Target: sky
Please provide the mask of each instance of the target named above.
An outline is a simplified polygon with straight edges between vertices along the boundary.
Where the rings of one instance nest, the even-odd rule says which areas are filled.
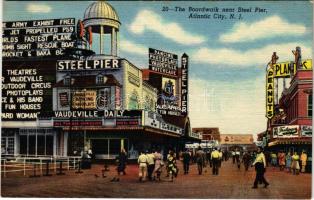
[[[174,53],[181,57],[183,53],[187,53],[190,59],[189,74],[189,115],[192,127],[219,127],[220,133],[231,134],[255,134],[265,131],[266,127],[265,106],[265,68],[270,59],[273,52],[277,52],[279,58],[278,62],[290,61],[295,60],[291,51],[298,45],[302,50],[302,59],[312,59],[313,31],[313,2],[307,1],[239,1],[235,2],[229,1],[197,1],[193,2],[185,1],[172,2],[168,1],[137,1],[133,2],[127,1],[108,1],[117,11],[121,24],[119,35],[119,56],[127,59],[140,68],[148,68],[148,47]],[[18,2],[14,1],[4,1],[3,6],[3,21],[68,18],[83,19],[84,11],[93,1],[41,1],[37,2],[27,1]],[[190,14],[209,14],[211,18],[201,19],[189,18]],[[205,7],[219,12],[194,12],[199,8]],[[185,11],[174,11],[175,7],[185,8]],[[251,8],[251,12],[237,12],[242,8],[247,10]],[[233,13],[222,11],[227,8],[234,9]],[[234,14],[237,19],[230,19],[230,14]],[[223,14],[226,19],[220,19]],[[168,8],[172,10],[163,11]],[[283,86],[281,81],[279,87]]]

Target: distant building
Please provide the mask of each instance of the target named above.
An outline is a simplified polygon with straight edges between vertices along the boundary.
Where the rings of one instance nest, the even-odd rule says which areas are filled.
[[[199,133],[202,135],[202,140],[217,140],[219,143],[220,139],[220,135],[219,128],[215,127],[213,128],[192,128],[192,132]]]
[[[253,134],[220,134],[220,144],[221,148],[231,150],[237,148],[244,150],[246,149],[249,150],[254,150],[256,147],[255,143],[254,145]]]

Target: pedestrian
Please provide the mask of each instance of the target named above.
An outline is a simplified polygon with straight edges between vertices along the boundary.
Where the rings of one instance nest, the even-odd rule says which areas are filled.
[[[266,180],[264,176],[264,174],[266,171],[266,161],[265,156],[262,151],[262,148],[260,147],[258,147],[257,151],[257,155],[255,160],[253,164],[255,167],[256,172],[256,176],[253,187],[254,189],[258,187],[258,183],[260,182],[264,183],[264,186],[266,189],[269,184]]]
[[[147,174],[147,155],[143,152],[145,151],[142,151],[138,159],[139,169],[139,179],[140,183],[141,181],[145,181]]]
[[[276,167],[277,165],[277,156],[275,152],[271,152],[271,163],[273,167]]]
[[[307,155],[305,151],[303,149],[301,156],[300,161],[301,159],[301,172],[304,173],[305,171],[307,160]]]
[[[155,159],[154,155],[152,151],[148,152],[148,151],[146,152],[147,156],[147,166],[148,178],[151,182],[153,179],[153,173],[155,166]]]
[[[245,152],[242,159],[245,169],[245,171],[249,171],[248,170],[251,160],[251,156],[249,152],[245,151]]]
[[[189,172],[189,166],[191,158],[191,155],[189,151],[188,150],[187,148],[182,154],[183,162],[184,174],[188,174]]]
[[[126,155],[125,149],[122,148],[119,154],[120,155],[116,157],[117,169],[116,167],[117,172],[117,176],[116,176],[110,181],[113,182],[119,182],[120,178],[119,177],[121,172],[124,174],[122,175],[126,175],[125,169],[126,167],[127,157],[127,153]]]
[[[240,169],[240,154],[241,154],[239,149],[237,148],[235,152],[235,158],[237,165],[238,169]]]
[[[298,175],[299,173],[300,168],[299,161],[299,156],[295,150],[293,157],[292,155],[292,161],[291,168],[293,172],[294,175]]]
[[[201,175],[202,173],[203,168],[205,159],[203,158],[205,158],[205,154],[201,147],[199,146],[197,151],[196,154],[196,160],[198,168],[198,174]]]
[[[292,158],[290,150],[288,153],[287,151],[287,154],[285,158],[286,160],[286,168],[288,172],[291,172],[291,168]]]
[[[285,154],[281,149],[280,152],[278,154],[278,161],[280,169],[280,171],[284,170],[285,166]]]
[[[234,150],[232,150],[232,154],[233,164],[235,164],[235,155],[236,155]]]
[[[169,180],[172,182],[175,176],[176,178],[178,173],[178,172],[176,164],[176,160],[174,156],[174,152],[172,151],[171,150],[167,159],[167,167],[169,176]]]
[[[127,155],[127,154],[124,148],[122,148],[118,158],[119,162],[118,167],[118,173],[119,175],[122,171],[123,175],[126,175],[125,168],[126,170],[127,158],[128,160]]]
[[[219,151],[219,159],[218,166],[220,169],[223,159],[223,154],[221,150],[222,149],[217,150]]]
[[[159,148],[154,154],[155,161],[154,172],[154,176],[153,180],[159,180],[160,182],[161,178],[160,178],[161,176],[162,168],[164,164],[163,162],[163,158],[162,153],[161,155]]]
[[[218,175],[219,171],[218,164],[219,166],[219,151],[218,153],[217,148],[214,148],[214,152],[213,150],[211,154],[212,166],[213,166],[212,173],[214,175]]]

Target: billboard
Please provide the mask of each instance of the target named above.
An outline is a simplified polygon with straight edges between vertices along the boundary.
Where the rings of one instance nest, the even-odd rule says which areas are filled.
[[[1,117],[3,121],[29,121],[36,120],[40,113],[52,111],[52,86],[55,82],[55,61],[31,60],[5,61],[4,59],[2,70],[2,110]],[[68,103],[66,96],[62,96],[62,101],[64,104]]]
[[[251,134],[221,134],[220,137],[220,144],[232,144],[236,145],[237,144],[253,144],[253,135]]]
[[[73,94],[72,101],[72,108],[75,109],[96,109],[96,103],[97,91],[95,90],[83,90],[79,91],[75,91]],[[61,103],[61,98],[60,101]]]
[[[289,62],[285,62],[277,63],[273,65],[274,71],[274,77],[277,78],[285,78],[290,77],[291,74],[295,74],[297,70],[296,68],[296,64],[293,62],[287,61]],[[298,70],[312,70],[312,59],[309,59],[302,61],[301,66]]]
[[[181,114],[185,116],[188,114],[188,55],[184,53],[181,58],[181,75],[182,73],[181,82]]]
[[[299,135],[299,125],[288,125],[286,126],[282,126],[274,127],[273,130],[273,138],[285,138],[298,137]]]
[[[161,80],[162,85],[161,86],[161,90],[159,90],[159,92],[157,102],[157,110],[159,114],[168,115],[174,115],[178,116],[181,115],[181,109],[178,105],[178,97],[177,84],[177,80],[172,78],[162,77]]]
[[[270,67],[267,71],[266,78],[266,116],[269,120],[270,119],[274,116],[274,69]]]
[[[300,130],[301,128],[301,136],[304,137],[312,137],[312,126],[305,125],[301,125]]]
[[[75,30],[75,18],[64,18],[62,19],[48,19],[28,21],[19,21],[3,22],[2,25],[3,29],[2,52],[2,56],[4,59],[11,58],[44,57],[51,56],[59,56],[65,54],[64,49],[73,48],[75,44],[72,36]]]
[[[154,71],[159,72],[164,74],[177,76],[178,62],[178,56],[174,54],[151,48],[149,48],[149,69]]]

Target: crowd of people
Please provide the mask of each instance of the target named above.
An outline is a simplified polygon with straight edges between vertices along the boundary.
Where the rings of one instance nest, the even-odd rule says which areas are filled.
[[[266,170],[266,166],[278,167],[281,171],[286,170],[295,174],[299,174],[299,172],[305,172],[308,156],[304,150],[299,156],[297,152],[292,153],[282,151],[276,152],[263,152],[261,148],[256,151],[251,152],[247,151],[241,151],[237,148],[230,151],[222,150],[218,148],[214,148],[210,150],[205,150],[200,147],[195,150],[187,149],[177,154],[173,150],[169,150],[167,155],[163,156],[159,149],[148,151],[141,151],[137,161],[138,165],[139,173],[138,172],[140,182],[149,181],[160,181],[162,172],[164,172],[169,181],[174,181],[178,174],[179,170],[177,164],[178,160],[182,160],[183,166],[183,174],[185,175],[189,174],[191,164],[196,164],[198,174],[201,175],[206,171],[208,166],[210,167],[213,175],[218,175],[223,161],[227,161],[231,159],[236,168],[240,171],[242,164],[245,171],[248,171],[250,166],[255,166],[256,176],[254,183],[253,188],[257,188],[257,183],[263,183],[266,188],[269,184],[264,177],[264,174]],[[126,174],[125,170],[127,159],[127,154],[123,148],[116,160],[117,164],[117,176],[111,181],[119,181],[119,177],[121,173]]]
[[[284,152],[282,149],[278,152],[273,151],[271,152],[266,154],[266,159],[271,166],[275,167],[279,167],[282,172],[286,169],[287,172],[291,172],[296,175],[297,175],[301,172],[302,173],[306,172],[306,168],[308,160],[308,156],[306,152],[307,151],[302,150],[301,154],[296,151],[292,153],[293,152]]]

